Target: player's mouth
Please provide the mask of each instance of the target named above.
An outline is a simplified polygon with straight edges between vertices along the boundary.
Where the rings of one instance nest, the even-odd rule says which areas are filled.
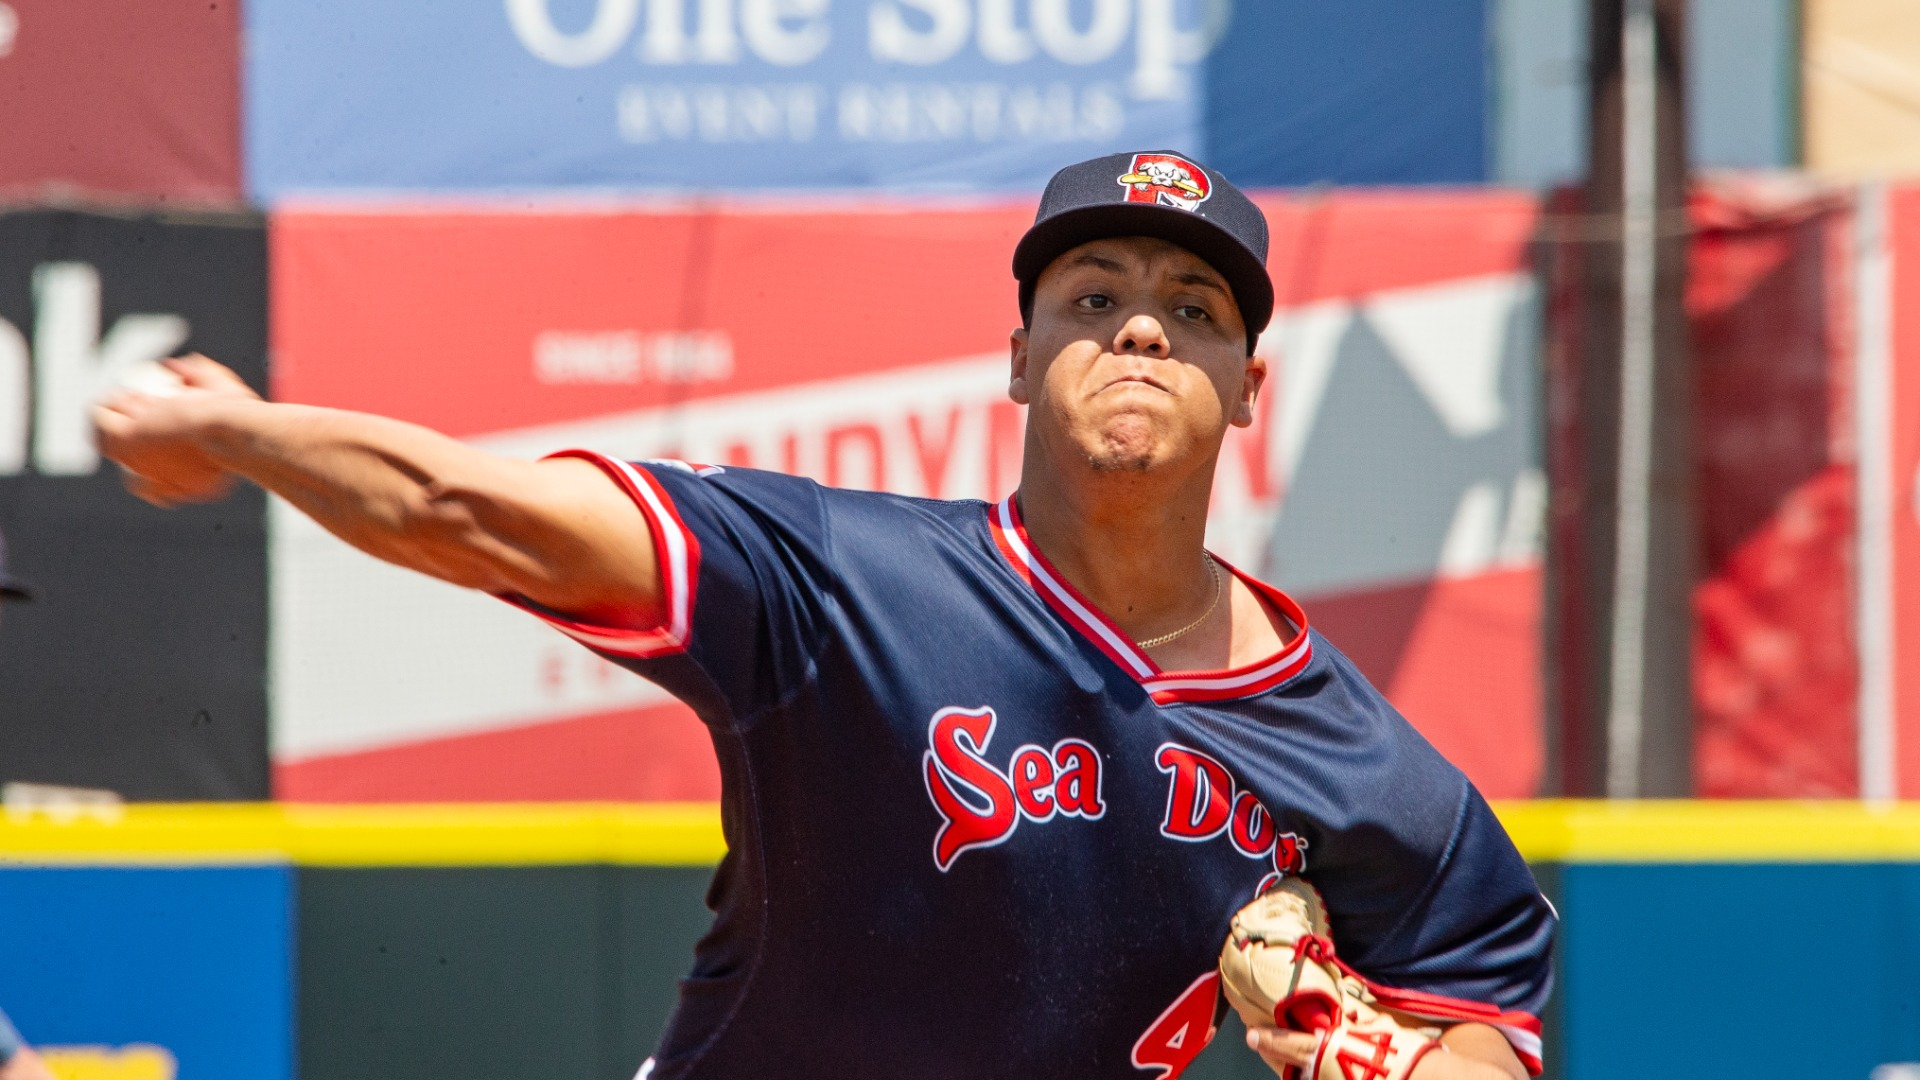
[[[1163,382],[1149,375],[1142,373],[1135,373],[1121,376],[1110,381],[1100,388],[1100,393],[1131,384],[1140,384],[1171,395],[1173,391]]]

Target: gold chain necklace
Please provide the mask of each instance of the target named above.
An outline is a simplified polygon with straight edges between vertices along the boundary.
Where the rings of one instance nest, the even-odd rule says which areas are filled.
[[[1175,631],[1136,643],[1141,649],[1150,649],[1169,642],[1197,628],[1208,619],[1216,608],[1223,592],[1222,579],[1218,565],[1209,552],[1203,550],[1203,556],[1206,560],[1215,586],[1215,590],[1212,602],[1203,614],[1193,622]]]

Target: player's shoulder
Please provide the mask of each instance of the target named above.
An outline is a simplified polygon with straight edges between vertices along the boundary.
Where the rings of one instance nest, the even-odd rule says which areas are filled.
[[[1450,784],[1458,772],[1323,631],[1311,629],[1313,656],[1309,667],[1297,681],[1280,692],[1319,729],[1318,734],[1351,747],[1368,746],[1374,751],[1354,759],[1398,770],[1432,771]]]

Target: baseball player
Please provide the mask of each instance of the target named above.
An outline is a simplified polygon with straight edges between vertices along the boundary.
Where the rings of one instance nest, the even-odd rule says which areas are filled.
[[[102,445],[137,493],[160,506],[218,497],[237,476],[262,484],[369,554],[502,597],[681,697],[708,726],[723,777],[722,819],[728,846],[709,897],[716,914],[655,1056],[641,1071],[653,1077],[1177,1077],[1203,1049],[1224,1009],[1219,960],[1236,912],[1277,882],[1311,881],[1330,933],[1300,954],[1350,973],[1424,1028],[1417,1055],[1388,1040],[1325,1054],[1345,1006],[1304,1024],[1298,1000],[1257,1014],[1249,1041],[1277,1071],[1348,1080],[1496,1080],[1537,1072],[1554,915],[1486,803],[1378,694],[1286,594],[1207,553],[1202,541],[1212,479],[1227,428],[1250,424],[1269,369],[1253,348],[1273,309],[1264,215],[1223,177],[1178,153],[1156,152],[1099,157],[1058,172],[1012,259],[1024,325],[1011,333],[1010,397],[1029,406],[1020,489],[994,504],[838,490],[776,473],[672,461],[626,462],[575,449],[536,463],[496,459],[425,429],[373,416],[259,401],[221,366],[197,356],[172,363],[189,388],[169,398],[124,394],[96,414]]]

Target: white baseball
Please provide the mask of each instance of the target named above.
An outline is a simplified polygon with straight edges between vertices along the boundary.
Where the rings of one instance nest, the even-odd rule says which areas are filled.
[[[168,397],[177,395],[187,387],[180,375],[157,361],[145,360],[130,366],[117,382],[118,388],[153,397]]]

